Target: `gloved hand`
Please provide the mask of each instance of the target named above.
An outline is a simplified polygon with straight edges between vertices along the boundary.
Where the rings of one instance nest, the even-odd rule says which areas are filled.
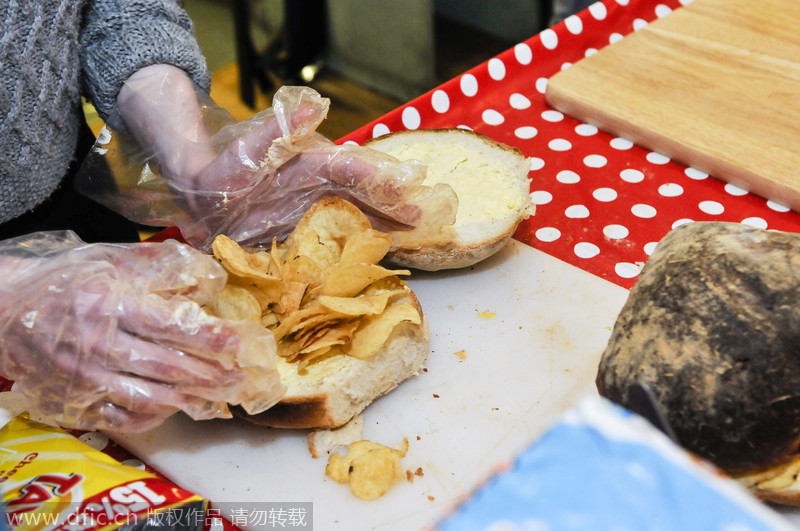
[[[208,315],[202,309],[225,284],[227,274],[213,258],[176,241],[135,244],[84,244],[72,232],[41,233],[0,242],[0,372],[28,397],[34,409],[68,428],[137,431],[152,428],[180,409],[196,419],[230,417],[227,404],[239,404],[252,413],[263,411],[279,400],[284,390],[275,367],[275,341],[269,332],[255,323],[226,321]]]
[[[152,65],[141,70],[127,80],[118,97],[119,120],[111,119],[112,138],[100,138],[78,179],[81,191],[128,217],[142,223],[178,225],[185,239],[194,246],[206,250],[217,234],[225,234],[244,245],[270,245],[272,238],[287,235],[310,205],[325,195],[335,195],[353,201],[371,218],[377,230],[407,229],[422,226],[434,231],[454,221],[457,199],[450,186],[424,187],[425,167],[419,163],[403,162],[374,150],[352,145],[338,146],[315,131],[327,114],[329,101],[307,87],[282,87],[275,96],[272,107],[243,122],[235,122],[230,115],[198,91],[183,71],[167,65]],[[114,153],[130,152],[135,143],[140,151],[125,161],[108,163],[117,173],[116,191],[97,183],[100,173],[96,158],[100,152],[108,161]],[[119,175],[129,171],[127,180]]]

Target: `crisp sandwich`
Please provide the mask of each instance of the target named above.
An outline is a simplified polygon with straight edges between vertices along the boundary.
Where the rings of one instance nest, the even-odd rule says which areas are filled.
[[[375,399],[417,372],[426,357],[429,335],[420,304],[409,287],[399,278],[411,273],[404,269],[389,269],[380,265],[391,244],[391,236],[372,229],[367,217],[351,203],[339,198],[326,198],[313,205],[284,242],[274,242],[269,250],[245,250],[227,236],[217,236],[212,246],[215,257],[228,273],[228,284],[207,310],[222,318],[252,320],[272,330],[278,345],[278,370],[288,391],[279,403],[258,416],[239,414],[252,422],[278,427],[335,427],[346,423]]]

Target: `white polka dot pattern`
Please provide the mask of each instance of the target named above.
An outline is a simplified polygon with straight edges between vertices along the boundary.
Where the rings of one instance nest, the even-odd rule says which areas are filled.
[[[403,110],[402,120],[403,124],[406,129],[413,130],[418,129],[420,125],[421,119],[419,112],[413,107],[408,107]]]
[[[470,74],[466,74],[461,77],[461,90],[464,95],[469,97],[477,95],[478,90],[478,85],[477,80],[474,75]]]
[[[446,113],[450,108],[450,101],[448,96],[446,92],[441,90],[435,90],[431,97],[431,104],[434,110],[439,113]]]
[[[527,97],[519,93],[515,93],[510,95],[509,99],[509,103],[511,107],[517,110],[523,110],[528,109],[531,105],[531,101]]]
[[[532,51],[529,45],[523,43],[519,43],[514,48],[514,52],[516,60],[522,65],[527,65],[531,63],[532,59]]]
[[[556,179],[560,182],[566,184],[572,184],[580,182],[580,175],[574,171],[568,170],[562,170],[556,175]]]
[[[591,136],[597,134],[598,130],[595,126],[588,124],[583,123],[575,126],[575,131],[578,135],[583,136]]]
[[[461,127],[477,131],[519,149],[530,159],[531,199],[537,206],[535,215],[521,224],[514,237],[566,262],[630,288],[661,237],[674,227],[698,221],[732,221],[763,228],[800,232],[800,216],[781,205],[751,194],[745,189],[713,178],[700,168],[686,167],[661,153],[640,148],[628,139],[606,133],[593,124],[583,123],[549,107],[545,99],[548,77],[666,15],[691,0],[658,0],[654,2],[631,2],[627,0],[604,0],[496,56],[341,140],[359,142],[400,129]]]
[[[522,126],[524,127],[517,128],[514,133],[517,138],[524,139],[530,139],[536,136],[538,132],[536,128],[532,126]]]
[[[505,76],[506,72],[504,63],[500,59],[496,58],[491,58],[488,63],[488,69],[490,77],[496,81],[502,80]]]

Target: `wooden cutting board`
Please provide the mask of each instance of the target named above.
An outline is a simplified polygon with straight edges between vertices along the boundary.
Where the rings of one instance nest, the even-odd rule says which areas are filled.
[[[696,0],[554,75],[549,81],[546,96],[548,103],[562,112],[720,178],[800,211],[800,3],[796,0]]]

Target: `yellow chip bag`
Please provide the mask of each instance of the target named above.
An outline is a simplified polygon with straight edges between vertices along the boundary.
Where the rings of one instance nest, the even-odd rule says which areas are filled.
[[[164,523],[167,519],[185,529],[202,529],[205,512],[210,504],[204,498],[178,487],[153,473],[120,463],[101,451],[95,449],[64,430],[31,421],[25,413],[13,419],[0,430],[0,488],[7,524],[14,529],[110,530],[139,523]]]

